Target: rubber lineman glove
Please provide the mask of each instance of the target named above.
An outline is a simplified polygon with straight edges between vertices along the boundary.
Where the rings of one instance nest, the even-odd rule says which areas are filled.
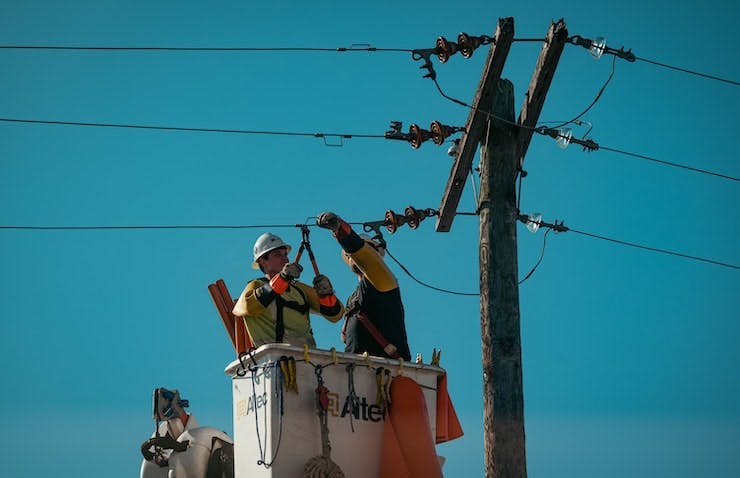
[[[320,297],[334,295],[335,292],[331,283],[327,276],[320,274],[313,279],[313,284],[315,289],[317,293]]]
[[[317,223],[318,227],[329,229],[335,232],[339,229],[340,219],[335,213],[327,211],[322,213],[318,216]]]
[[[284,279],[289,281],[294,280],[299,278],[303,268],[299,263],[291,262],[284,265],[279,275]]]
[[[319,214],[317,221],[317,225],[320,227],[331,230],[336,238],[339,239],[343,238],[349,235],[351,231],[351,226],[334,213],[329,211]]]

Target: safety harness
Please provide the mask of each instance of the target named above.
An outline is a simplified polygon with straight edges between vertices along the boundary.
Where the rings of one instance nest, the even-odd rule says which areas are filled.
[[[285,300],[281,295],[275,294],[276,314],[275,334],[277,343],[283,342],[285,333],[284,308],[289,308],[303,315],[307,314],[309,310],[308,302],[305,294],[299,287],[293,286],[289,286],[296,290],[301,296],[303,300],[303,304],[293,301]],[[264,283],[269,282],[265,277],[260,277],[255,279],[255,281],[260,281]]]

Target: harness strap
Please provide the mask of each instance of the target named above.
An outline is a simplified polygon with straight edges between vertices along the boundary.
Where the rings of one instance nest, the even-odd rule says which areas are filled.
[[[301,314],[307,314],[309,310],[309,307],[307,299],[303,291],[298,286],[293,286],[293,287],[303,299],[303,304],[296,301],[290,301],[283,299],[281,295],[277,294],[275,296],[276,310],[276,324],[275,328],[276,342],[283,342],[285,333],[284,312],[284,308],[289,308]],[[268,281],[263,277],[254,280]]]

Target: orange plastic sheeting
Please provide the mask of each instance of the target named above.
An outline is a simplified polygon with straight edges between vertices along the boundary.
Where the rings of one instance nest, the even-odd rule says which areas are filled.
[[[410,378],[401,376],[394,379],[391,385],[391,403],[384,422],[384,438],[382,451],[380,477],[385,478],[442,478],[442,473],[436,453],[434,441],[429,424],[427,409],[423,393],[418,384]]]
[[[438,377],[437,382],[436,413],[436,443],[441,443],[459,438],[464,433],[449,395],[447,387],[447,375],[445,374]]]

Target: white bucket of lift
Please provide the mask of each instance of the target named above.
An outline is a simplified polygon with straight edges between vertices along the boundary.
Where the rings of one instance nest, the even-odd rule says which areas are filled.
[[[226,373],[233,376],[233,401],[235,478],[279,478],[303,476],[304,465],[312,458],[322,454],[321,429],[316,405],[317,369],[329,391],[328,424],[331,460],[337,464],[348,478],[378,478],[379,474],[385,410],[379,401],[376,373],[379,368],[387,369],[394,378],[401,374],[416,381],[423,391],[432,438],[436,430],[436,398],[437,378],[445,373],[442,368],[430,365],[402,363],[396,360],[341,353],[334,354],[321,350],[311,350],[306,354],[310,363],[306,362],[303,349],[283,344],[268,344],[259,348],[249,357],[242,357],[242,363],[235,361],[226,368]],[[282,387],[282,374],[278,363],[282,356],[295,358],[297,394]],[[351,382],[359,405],[353,408],[349,399]]]

